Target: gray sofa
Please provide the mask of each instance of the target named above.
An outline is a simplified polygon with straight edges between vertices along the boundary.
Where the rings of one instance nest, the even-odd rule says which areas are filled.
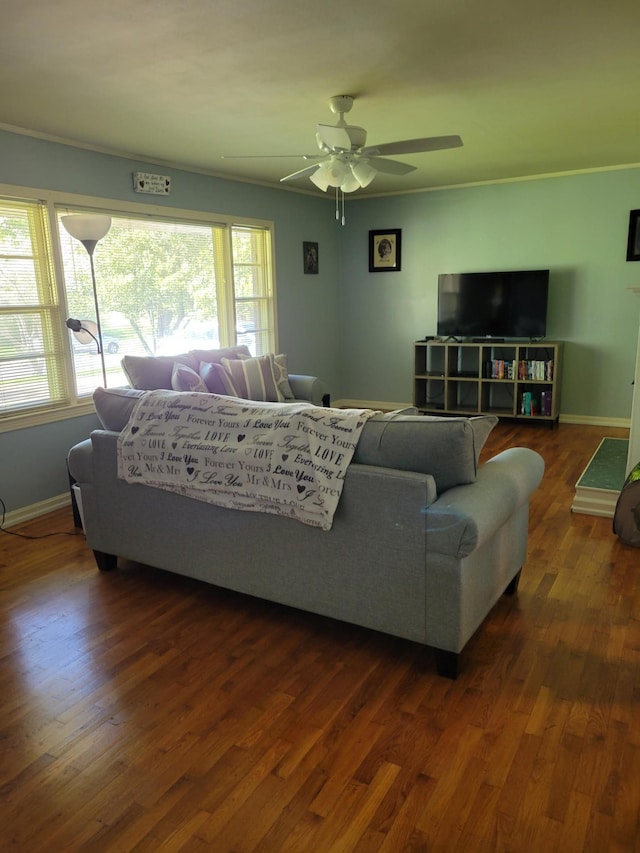
[[[226,371],[220,369],[225,358],[228,362],[242,361],[256,367],[251,375],[258,378],[260,386],[251,398],[279,402],[298,400],[310,402],[319,406],[328,406],[330,399],[326,386],[318,377],[300,374],[289,374],[286,355],[267,355],[252,359],[248,348],[243,345],[211,350],[195,350],[172,356],[145,356],[125,355],[120,363],[132,388],[142,390],[172,389],[181,391],[198,390],[221,394],[234,394],[235,389],[226,384],[230,381]]]
[[[128,484],[117,478],[117,440],[135,401],[136,392],[97,390],[95,407],[104,427],[70,450],[68,462],[80,499],[86,539],[101,570],[116,568],[118,556],[237,591],[384,632],[435,648],[438,673],[455,678],[460,652],[502,594],[515,591],[527,549],[529,498],[541,481],[545,465],[541,457],[531,449],[512,447],[479,466],[477,457],[496,418],[431,418],[402,414],[378,415],[366,422],[350,465],[331,531],[323,531],[288,518],[223,508],[141,484]]]

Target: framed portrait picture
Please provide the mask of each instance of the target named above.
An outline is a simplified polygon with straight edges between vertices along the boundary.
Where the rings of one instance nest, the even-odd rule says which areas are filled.
[[[304,274],[318,274],[319,268],[319,260],[318,243],[303,241],[303,268]]]
[[[627,261],[640,261],[640,210],[631,210],[630,213],[627,248]]]
[[[401,229],[387,229],[385,230],[369,230],[369,272],[396,271],[401,270]]]

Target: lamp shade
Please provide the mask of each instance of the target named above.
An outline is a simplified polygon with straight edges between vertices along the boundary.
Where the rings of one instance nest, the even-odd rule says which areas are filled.
[[[340,189],[345,193],[350,193],[355,191],[360,188],[360,184],[358,180],[354,174],[350,170],[346,175],[341,185]]]
[[[377,173],[376,169],[370,165],[369,161],[365,158],[361,158],[352,167],[353,174],[363,188],[369,185]]]
[[[61,217],[61,221],[64,227],[70,235],[81,242],[88,241],[96,242],[103,238],[108,232],[111,226],[111,216],[92,214],[69,214]]]
[[[92,340],[96,342],[98,346],[98,353],[100,350],[100,345],[99,338],[100,332],[97,325],[94,321],[70,318],[66,320],[66,325],[74,334],[79,343],[84,344],[89,344]]]
[[[329,185],[335,187],[340,187],[346,176],[348,171],[348,165],[336,157],[332,157],[330,163],[329,161],[327,172]]]
[[[329,185],[328,164],[323,162],[314,173],[310,175],[310,179],[317,187],[323,191],[326,191]]]

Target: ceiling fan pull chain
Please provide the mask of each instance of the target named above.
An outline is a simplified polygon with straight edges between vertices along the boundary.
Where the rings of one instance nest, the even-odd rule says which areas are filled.
[[[335,212],[335,216],[336,220],[339,220],[339,190],[337,186],[335,189],[336,208]]]
[[[346,222],[345,213],[345,195],[343,191],[341,191],[342,193],[342,217],[341,222],[342,226],[344,226]]]

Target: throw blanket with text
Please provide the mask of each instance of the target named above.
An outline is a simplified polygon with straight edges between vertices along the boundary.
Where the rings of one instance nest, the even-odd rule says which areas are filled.
[[[147,392],[135,405],[127,427],[121,432],[118,442],[118,477],[130,483],[140,483],[176,492],[189,497],[234,509],[266,512],[293,518],[329,531],[342,490],[345,474],[366,420],[377,412],[371,410],[323,408],[304,403],[262,403],[213,394],[159,390]]]

